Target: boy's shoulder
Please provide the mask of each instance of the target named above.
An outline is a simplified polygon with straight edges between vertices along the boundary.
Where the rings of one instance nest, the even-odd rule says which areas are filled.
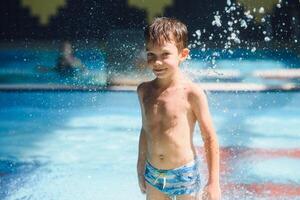
[[[143,95],[145,91],[149,88],[152,82],[153,81],[146,81],[148,82],[143,82],[138,85],[137,87],[137,91],[138,95]]]
[[[206,98],[205,90],[203,89],[201,85],[196,83],[190,82],[188,85],[188,95],[189,99],[193,100],[198,99],[202,100],[200,99]]]
[[[188,89],[189,94],[191,95],[195,95],[200,93],[204,93],[204,89],[202,88],[201,84],[195,83],[190,81],[190,83],[189,81],[186,85]]]

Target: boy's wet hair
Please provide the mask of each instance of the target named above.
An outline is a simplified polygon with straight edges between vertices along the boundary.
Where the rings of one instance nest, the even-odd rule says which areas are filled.
[[[150,43],[161,46],[162,45],[166,42],[170,42],[174,41],[178,49],[181,50],[187,47],[188,43],[188,33],[187,28],[185,24],[176,19],[164,17],[159,17],[161,18],[156,18],[152,23],[145,28],[144,34],[146,42],[146,44]]]

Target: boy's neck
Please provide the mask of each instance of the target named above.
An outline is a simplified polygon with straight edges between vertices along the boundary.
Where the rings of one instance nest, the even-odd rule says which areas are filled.
[[[163,78],[156,78],[154,81],[155,85],[160,88],[164,88],[164,89],[174,86],[179,82],[183,80],[184,78],[183,74],[179,71],[178,72],[173,75],[174,76]]]

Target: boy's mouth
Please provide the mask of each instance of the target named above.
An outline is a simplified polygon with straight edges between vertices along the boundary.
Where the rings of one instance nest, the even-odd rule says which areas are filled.
[[[158,73],[162,72],[166,70],[166,68],[162,68],[164,69],[153,69],[154,72]]]

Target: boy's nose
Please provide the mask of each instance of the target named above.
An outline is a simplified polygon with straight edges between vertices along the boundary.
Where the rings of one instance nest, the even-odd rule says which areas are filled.
[[[162,65],[162,61],[158,59],[156,60],[155,61],[154,65],[159,65],[157,66]]]

